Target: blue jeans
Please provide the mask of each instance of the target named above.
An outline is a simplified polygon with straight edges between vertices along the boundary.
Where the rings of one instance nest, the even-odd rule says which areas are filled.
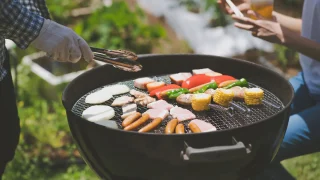
[[[261,180],[267,179],[282,180],[292,180],[294,179],[285,169],[280,163],[283,160],[319,151],[320,149],[320,102],[316,101],[310,97],[308,89],[303,78],[303,73],[300,73],[296,76],[289,80],[294,89],[295,97],[293,100],[291,107],[291,114],[288,125],[286,133],[280,148],[275,158],[268,168],[266,168],[264,172],[255,179]]]

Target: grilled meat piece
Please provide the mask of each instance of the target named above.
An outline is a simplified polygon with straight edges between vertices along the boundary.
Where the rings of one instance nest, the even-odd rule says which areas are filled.
[[[148,108],[153,109],[162,109],[169,110],[174,107],[173,105],[168,103],[164,100],[159,100],[154,102],[153,102],[147,105]]]
[[[126,104],[130,103],[134,101],[134,98],[132,97],[126,96],[122,96],[117,98],[116,98],[111,105],[112,106],[122,106]]]

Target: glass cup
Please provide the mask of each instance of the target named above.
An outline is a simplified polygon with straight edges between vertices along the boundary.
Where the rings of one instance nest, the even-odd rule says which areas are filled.
[[[263,17],[267,19],[272,19],[272,14],[273,10],[274,0],[251,0],[251,9],[262,16]],[[250,17],[254,19],[256,18],[252,17]]]

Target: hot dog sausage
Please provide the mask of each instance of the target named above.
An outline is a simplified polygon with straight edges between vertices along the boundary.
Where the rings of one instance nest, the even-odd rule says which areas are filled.
[[[178,124],[175,129],[176,134],[184,134],[185,133],[184,126],[183,124]]]
[[[137,112],[134,113],[130,115],[126,118],[124,120],[122,123],[122,126],[125,127],[129,125],[136,120],[141,116],[141,113]]]
[[[144,127],[139,130],[139,132],[148,132],[150,131],[159,125],[162,121],[162,120],[161,118],[157,118],[155,119],[150,123]]]
[[[188,124],[188,125],[190,129],[193,133],[198,133],[202,131],[200,129],[196,124],[192,122]]]
[[[149,119],[149,114],[143,114],[142,117],[141,117],[136,121],[129,125],[124,128],[124,130],[131,130],[135,129],[144,123]]]
[[[165,129],[165,134],[169,134],[174,133],[174,131],[178,123],[178,119],[171,119],[173,120],[169,120],[171,121],[167,123],[167,125]]]

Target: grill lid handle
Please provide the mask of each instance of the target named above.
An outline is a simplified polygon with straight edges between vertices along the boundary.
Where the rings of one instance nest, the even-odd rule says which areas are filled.
[[[190,147],[185,141],[185,146],[184,151],[181,152],[181,156],[182,160],[189,162],[196,162],[200,163],[207,162],[219,162],[235,160],[240,158],[244,158],[245,157],[251,153],[251,147],[246,147],[243,143],[239,141],[239,143],[233,136],[232,138],[234,145],[224,146],[219,146],[204,148],[199,149]]]

